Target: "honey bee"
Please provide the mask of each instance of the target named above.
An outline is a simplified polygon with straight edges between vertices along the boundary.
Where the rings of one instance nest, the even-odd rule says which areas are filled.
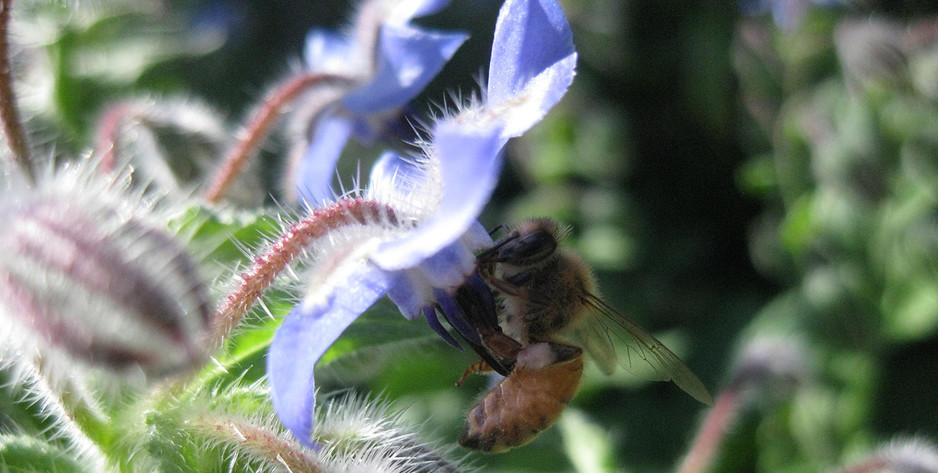
[[[486,357],[498,359],[508,375],[471,409],[459,440],[461,445],[487,452],[499,452],[525,444],[556,421],[565,406],[577,393],[583,370],[582,352],[585,348],[604,373],[611,374],[617,365],[646,379],[671,381],[700,402],[712,404],[712,397],[698,378],[679,358],[652,335],[598,298],[591,270],[577,254],[559,245],[569,231],[550,219],[535,219],[524,222],[477,257],[477,272],[500,299],[498,323],[494,324],[491,317],[470,306],[466,311],[471,322],[475,324],[482,340],[483,361],[466,372],[487,371]]]
[[[559,417],[563,409],[575,395],[579,387],[583,371],[582,349],[574,346],[548,342],[540,342],[521,347],[517,352],[512,371],[481,399],[469,412],[459,442],[462,446],[490,453],[502,452],[525,444],[534,439],[538,433],[550,427]]]

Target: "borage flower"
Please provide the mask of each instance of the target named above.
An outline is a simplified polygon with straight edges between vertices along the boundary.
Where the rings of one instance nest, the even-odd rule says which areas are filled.
[[[314,281],[302,303],[295,307],[275,334],[268,356],[268,374],[274,407],[284,424],[303,442],[310,442],[314,401],[314,365],[329,347],[358,316],[386,293],[409,320],[423,312],[438,332],[435,311],[439,308],[449,320],[459,322],[460,316],[452,294],[475,273],[474,253],[491,245],[492,240],[476,220],[496,184],[501,166],[501,149],[510,137],[518,136],[538,122],[564,94],[575,73],[576,54],[570,29],[561,7],[553,0],[507,0],[501,8],[496,27],[485,99],[435,123],[430,132],[433,141],[424,146],[424,155],[410,159],[386,152],[373,167],[365,197],[384,209],[356,225],[335,230],[322,240],[331,247],[318,249],[323,256],[314,271]]]
[[[293,155],[299,160],[291,165],[287,175],[287,193],[296,192],[300,197],[317,203],[332,195],[330,188],[334,168],[344,147],[353,134],[360,140],[369,142],[379,133],[388,117],[415,97],[437,74],[468,37],[465,33],[438,32],[410,25],[413,18],[432,14],[445,7],[450,0],[373,0],[361,5],[353,30],[344,35],[330,30],[317,29],[310,32],[303,52],[309,72],[338,75],[351,79],[337,94],[340,99],[320,110],[316,106],[316,117],[309,133],[309,142],[300,139],[303,148]]]

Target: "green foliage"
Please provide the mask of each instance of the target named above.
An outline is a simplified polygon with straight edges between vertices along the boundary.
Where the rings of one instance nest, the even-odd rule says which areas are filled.
[[[67,473],[83,473],[93,471],[85,464],[60,448],[28,435],[0,435],[0,468],[11,473],[37,473],[44,472]]]
[[[938,59],[931,41],[895,46],[903,61],[861,41],[871,32],[853,23],[851,8],[812,9],[799,28],[786,32],[766,17],[738,17],[733,1],[715,8],[709,1],[676,5],[598,0],[576,4],[566,1],[581,55],[579,76],[567,99],[522,141],[511,143],[505,176],[483,220],[491,227],[545,214],[573,226],[570,244],[596,268],[605,301],[656,334],[697,372],[717,398],[744,384],[710,471],[831,472],[893,437],[911,434],[938,439],[938,379],[932,370],[938,351]],[[275,419],[264,383],[266,349],[278,324],[300,297],[304,282],[285,273],[201,370],[145,387],[79,370],[51,384],[0,359],[0,471],[90,472],[86,458],[100,459],[112,471],[282,471],[271,450],[245,442],[245,426],[285,451],[306,453],[336,471],[379,447],[334,425],[320,434],[332,457],[297,446]],[[48,73],[49,90],[27,110],[38,133],[60,138],[65,155],[91,145],[98,111],[112,98],[194,90],[207,95],[220,110],[242,110],[248,97],[239,95],[279,76],[255,49],[267,39],[293,44],[291,53],[275,57],[283,65],[298,56],[309,16],[285,14],[269,2],[247,2],[255,15],[281,15],[252,23],[247,40],[233,31],[226,46],[175,25],[213,2],[187,2],[178,13],[127,2],[105,2],[70,13],[63,7],[40,2],[18,11],[23,22],[53,18],[29,71]],[[679,464],[708,410],[665,383],[648,383],[622,373],[607,378],[589,367],[581,392],[558,424],[527,446],[499,456],[467,455],[482,471],[671,471]],[[477,357],[448,348],[422,321],[407,321],[385,300],[356,321],[320,361],[316,377],[325,397],[343,391],[381,393],[395,408],[352,400],[350,408],[395,420],[381,426],[393,437],[402,423],[420,424],[445,444],[454,445],[467,410],[489,384],[478,375],[458,389],[452,384]],[[212,282],[213,301],[223,300],[253,260],[296,217],[275,206],[236,209],[189,202],[170,211],[168,227],[198,258],[202,275]],[[747,349],[767,339],[783,340],[797,367],[757,366],[759,376],[744,377]],[[457,1],[434,22],[456,21],[480,7]],[[917,13],[890,17],[899,32],[919,28]],[[859,13],[874,24],[883,16],[876,9]],[[331,2],[313,2],[324,12],[340,9]]]

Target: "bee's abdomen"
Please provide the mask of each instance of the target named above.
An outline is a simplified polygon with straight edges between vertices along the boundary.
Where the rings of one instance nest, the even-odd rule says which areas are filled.
[[[463,446],[485,452],[495,453],[526,444],[540,432],[551,426],[559,417],[563,409],[577,391],[583,370],[582,351],[577,348],[557,345],[568,351],[567,357],[543,367],[530,368],[519,364],[509,375],[483,397],[469,412],[459,442]]]

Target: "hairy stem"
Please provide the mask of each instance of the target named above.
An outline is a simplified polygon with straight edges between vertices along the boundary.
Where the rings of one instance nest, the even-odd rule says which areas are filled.
[[[224,301],[211,319],[210,348],[217,348],[280,273],[309,245],[329,232],[346,225],[358,225],[379,219],[394,219],[393,210],[375,202],[361,199],[341,200],[328,207],[314,210],[305,218],[294,224],[282,235],[262,254],[256,257],[251,267],[241,275],[241,280],[238,286]]]
[[[12,7],[12,0],[0,0],[0,118],[7,141],[16,163],[24,172],[30,181],[35,181],[35,177],[30,156],[29,147],[20,119],[19,111],[16,105],[10,63],[8,38],[10,18]]]
[[[244,421],[212,416],[199,416],[193,420],[193,425],[207,434],[220,440],[225,444],[238,446],[235,452],[247,453],[255,457],[263,458],[272,463],[278,463],[291,472],[317,473],[323,470],[321,464],[310,451],[283,435],[268,428]]]
[[[106,416],[82,394],[81,390],[72,385],[70,392],[55,392],[38,367],[24,361],[11,369],[14,379],[10,386],[3,386],[3,389],[15,388],[14,393],[23,397],[18,402],[30,403],[38,407],[38,416],[49,424],[44,434],[47,438],[65,442],[70,452],[87,464],[92,471],[106,471],[105,466],[109,463],[107,457],[96,442],[102,440],[92,438],[88,433],[100,433],[105,431]]]
[[[121,127],[128,121],[139,113],[139,107],[132,103],[119,103],[119,104],[109,107],[101,118],[96,139],[93,154],[100,159],[99,166],[101,171],[106,173],[113,170],[117,161],[117,142]]]
[[[282,109],[304,92],[315,87],[333,86],[351,82],[351,78],[330,74],[317,73],[313,74],[305,74],[291,78],[279,86],[264,100],[262,105],[244,128],[244,131],[236,145],[225,159],[204,194],[206,201],[214,203],[220,201],[243,170],[248,161],[269,131]]]

